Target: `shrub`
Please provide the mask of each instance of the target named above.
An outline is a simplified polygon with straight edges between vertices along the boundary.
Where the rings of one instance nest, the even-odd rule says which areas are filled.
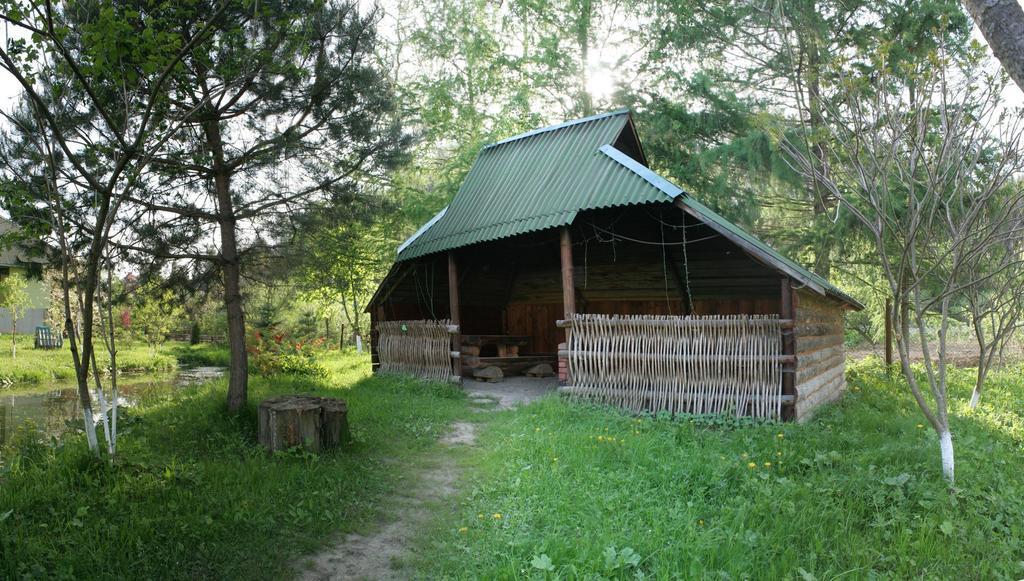
[[[329,372],[312,357],[299,354],[292,354],[268,352],[262,352],[251,355],[250,366],[259,375],[268,376],[282,374],[288,374],[321,378],[326,378]]]
[[[316,361],[316,348],[323,343],[322,338],[312,342],[299,341],[297,342],[287,339],[283,333],[274,334],[268,340],[259,330],[250,334],[248,349],[250,356],[250,369],[256,373],[265,376],[287,374],[320,378],[325,378],[328,374],[328,370]]]

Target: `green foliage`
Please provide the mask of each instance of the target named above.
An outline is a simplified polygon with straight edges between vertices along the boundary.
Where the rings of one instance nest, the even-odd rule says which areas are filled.
[[[636,417],[597,407],[571,405],[553,396],[525,408],[485,419],[475,452],[464,463],[473,474],[465,480],[457,511],[423,537],[418,564],[424,577],[471,578],[519,578],[532,571],[556,578],[829,578],[853,570],[856,577],[1018,578],[1024,571],[1024,483],[1015,467],[1024,459],[1024,410],[1018,368],[1006,369],[993,382],[990,399],[973,414],[966,406],[973,380],[971,370],[951,369],[955,400],[953,430],[957,434],[959,487],[951,492],[943,481],[935,434],[923,425],[905,386],[889,379],[876,359],[851,365],[848,394],[807,424],[741,422],[727,428],[695,418]]]
[[[28,335],[17,335],[19,357],[13,361],[5,361],[0,368],[0,389],[9,388],[19,389],[46,384],[64,385],[73,383],[75,379],[75,370],[67,342],[63,349],[33,349],[33,337]],[[181,348],[180,343],[168,342],[154,351],[148,347],[119,345],[117,356],[119,372],[128,374],[165,373],[177,369],[178,360],[175,355]],[[105,349],[101,349],[96,354],[99,367],[104,374],[109,367],[109,356]]]
[[[250,367],[257,373],[263,376],[288,375],[304,376],[322,379],[328,377],[328,370],[318,362],[316,349],[323,344],[323,339],[317,339],[311,342],[290,340],[281,334],[268,337],[255,330],[247,341]]]
[[[0,279],[0,308],[6,309],[12,323],[11,336],[11,357],[16,359],[17,349],[16,333],[18,320],[22,318],[30,303],[30,299],[27,290],[27,279],[20,273],[14,273]]]
[[[132,337],[142,339],[155,351],[156,347],[164,343],[169,333],[176,329],[180,328],[185,315],[180,303],[172,292],[168,290],[162,290],[156,285],[147,285],[136,290],[132,295],[130,303],[130,316],[126,321],[128,325],[128,330]]]
[[[225,414],[222,396],[226,381],[184,389],[134,410],[137,422],[130,434],[120,438],[118,460],[112,465],[92,459],[80,435],[70,435],[29,462],[20,461],[17,472],[10,470],[8,451],[4,451],[0,487],[0,578],[71,578],[87,577],[188,579],[203,578],[275,579],[290,575],[292,560],[330,541],[337,534],[363,528],[374,519],[383,498],[401,488],[407,465],[432,445],[465,406],[463,396],[449,386],[424,384],[402,377],[368,377],[369,358],[334,352],[322,361],[331,371],[329,381],[293,377],[251,378],[252,402],[238,417]],[[293,392],[345,398],[349,405],[349,420],[356,443],[342,453],[315,455],[290,453],[270,456],[257,444],[256,405],[263,398]]]

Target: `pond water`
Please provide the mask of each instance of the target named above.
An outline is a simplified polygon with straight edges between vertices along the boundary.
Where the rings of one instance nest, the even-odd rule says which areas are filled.
[[[81,408],[76,387],[66,385],[61,386],[29,393],[7,394],[0,391],[0,446],[4,445],[20,426],[30,421],[42,431],[49,435],[58,435],[70,427],[81,428]],[[121,377],[119,383],[119,407],[130,408],[136,406],[147,398],[166,394],[178,389],[211,380],[221,376],[225,371],[221,367],[195,367],[180,370],[177,374],[155,378],[141,378]],[[97,423],[101,417],[95,391],[92,398]]]

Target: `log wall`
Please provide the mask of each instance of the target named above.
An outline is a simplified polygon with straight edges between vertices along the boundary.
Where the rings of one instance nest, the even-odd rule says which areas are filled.
[[[801,422],[809,419],[817,408],[840,397],[845,390],[844,310],[840,304],[806,290],[796,291],[795,318],[796,352],[798,361],[795,380],[797,396],[796,405],[796,419]]]

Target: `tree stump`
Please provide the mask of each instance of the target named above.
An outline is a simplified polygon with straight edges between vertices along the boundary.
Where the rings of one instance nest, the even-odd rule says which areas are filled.
[[[343,400],[310,396],[292,395],[270,398],[260,403],[258,410],[258,425],[259,441],[270,453],[298,446],[315,453],[334,448],[351,440],[347,424],[347,406]]]
[[[541,363],[531,367],[525,371],[525,375],[532,377],[550,377],[554,375],[554,371],[551,365],[546,363]]]
[[[494,383],[501,382],[503,379],[504,375],[501,369],[496,366],[490,366],[483,368],[474,370],[473,376],[477,381]]]
[[[343,445],[350,444],[352,440],[347,421],[347,404],[344,400],[328,398],[321,398],[321,445],[323,449],[333,449]]]

